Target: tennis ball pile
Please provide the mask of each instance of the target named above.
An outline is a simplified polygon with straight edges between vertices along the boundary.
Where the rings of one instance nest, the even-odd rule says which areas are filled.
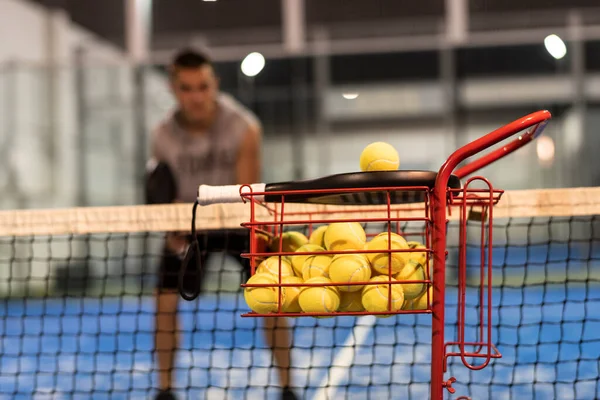
[[[386,253],[387,249],[426,249],[422,243],[406,241],[404,237],[395,233],[383,232],[369,240],[361,224],[354,222],[341,222],[318,226],[308,237],[297,231],[289,231],[269,242],[268,249],[273,252],[300,253],[304,252],[313,254],[283,257],[273,256],[263,260],[247,283],[256,284],[277,284],[280,275],[282,283],[310,283],[321,284],[340,283],[348,285],[327,286],[269,287],[246,287],[244,293],[248,306],[257,313],[273,313],[279,311],[293,313],[303,312],[308,313],[357,312],[363,311],[382,312],[390,310],[423,310],[427,308],[427,285],[423,283],[410,283],[388,284],[389,279],[400,282],[426,279],[425,265],[427,261],[426,252],[412,252]],[[365,147],[360,156],[360,169],[365,172],[397,170],[400,165],[399,154],[393,146],[384,142],[374,142]],[[350,253],[333,255],[318,254],[325,251],[347,251]],[[373,253],[352,253],[352,250],[373,250]],[[351,285],[358,282],[369,282],[369,285]],[[433,293],[429,287],[429,302]]]
[[[322,313],[367,311],[372,312],[384,312],[390,310],[422,310],[427,308],[426,283],[404,283],[388,285],[391,264],[392,281],[426,280],[426,252],[385,253],[386,249],[426,249],[422,243],[407,240],[395,233],[383,232],[369,240],[362,226],[353,222],[341,222],[317,227],[308,238],[300,232],[287,232],[281,235],[281,246],[285,252],[311,252],[311,255],[272,256],[262,261],[247,283],[276,285],[281,273],[282,283],[313,283],[317,284],[344,283],[349,285],[323,286],[292,286],[279,288],[275,286],[246,287],[244,293],[247,305],[256,313],[277,313],[280,305],[282,313]],[[382,250],[382,253],[352,253],[351,250]],[[279,251],[279,238],[270,243],[272,251]],[[325,251],[350,251],[346,254],[318,254]],[[357,282],[370,282],[370,285],[350,285]],[[378,317],[387,317],[383,313]]]

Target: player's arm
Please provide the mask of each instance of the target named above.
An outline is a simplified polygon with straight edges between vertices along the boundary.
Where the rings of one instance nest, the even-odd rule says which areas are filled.
[[[252,124],[247,130],[242,141],[236,165],[236,170],[237,180],[239,184],[250,184],[259,182],[261,174],[261,154],[262,130],[258,124]]]

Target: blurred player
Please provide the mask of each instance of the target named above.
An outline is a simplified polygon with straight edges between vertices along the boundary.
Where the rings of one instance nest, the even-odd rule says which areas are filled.
[[[203,55],[193,51],[183,51],[175,57],[170,71],[171,87],[177,101],[177,110],[159,125],[153,133],[152,146],[154,164],[150,177],[152,187],[146,191],[156,197],[148,202],[194,202],[199,184],[220,185],[254,183],[260,180],[260,150],[262,134],[260,124],[254,115],[231,97],[219,92],[219,83],[209,59]],[[160,391],[156,398],[162,400],[175,399],[172,389],[175,354],[179,340],[179,334],[177,314],[179,297],[178,288],[178,275],[182,263],[181,258],[191,239],[184,233],[169,233],[166,239],[164,254],[161,261],[159,282],[156,293],[155,346],[158,362]],[[283,399],[297,399],[289,388],[290,340],[286,320],[282,318],[264,318],[266,339],[273,352],[278,369]],[[247,229],[229,231],[214,231],[200,235],[201,257],[204,266],[207,252],[226,250],[237,258],[248,269],[248,262],[239,255],[250,248]],[[195,260],[191,260],[185,281],[189,291],[202,284],[202,276],[193,276]],[[157,191],[157,182],[164,182]]]

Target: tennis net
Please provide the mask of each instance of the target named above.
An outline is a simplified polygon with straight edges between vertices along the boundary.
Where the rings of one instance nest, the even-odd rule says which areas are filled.
[[[103,398],[148,399],[157,391],[158,379],[154,351],[154,292],[165,232],[189,230],[192,205],[175,205],[6,211],[0,213],[0,398],[21,399]],[[479,372],[464,368],[459,358],[449,360],[447,377],[456,376],[456,394],[477,398],[590,399],[600,394],[600,223],[600,188],[506,192],[494,210],[493,279],[493,340],[503,357]],[[431,315],[423,314],[380,317],[290,318],[293,331],[292,354],[292,385],[302,398],[425,398],[429,393],[431,345]],[[271,398],[279,393],[271,352],[263,340],[261,319],[239,317],[248,310],[239,287],[244,279],[241,266],[224,252],[210,257],[202,296],[191,302],[180,301],[181,339],[177,353],[174,386],[180,398]],[[238,227],[250,218],[248,205],[214,205],[198,209],[197,228],[222,231]],[[456,337],[456,279],[458,222],[453,217],[449,221],[446,324],[446,340]],[[477,227],[473,226],[473,234],[468,234],[467,271],[479,268]],[[477,310],[475,289],[467,301],[466,326],[475,329]],[[304,210],[328,206],[286,205]],[[475,288],[477,278],[472,274],[467,286]]]

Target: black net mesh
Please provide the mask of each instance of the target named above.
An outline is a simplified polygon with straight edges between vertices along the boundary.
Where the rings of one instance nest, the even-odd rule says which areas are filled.
[[[157,393],[159,381],[154,342],[156,301],[154,295],[165,233],[124,232],[103,234],[56,234],[40,236],[5,236],[0,239],[0,398],[13,399],[149,399]],[[576,216],[499,219],[494,222],[493,340],[503,356],[481,371],[472,371],[463,366],[459,358],[451,358],[445,380],[454,375],[457,392],[449,398],[465,395],[474,398],[592,399],[600,393],[599,375],[600,341],[599,227],[597,218]],[[389,318],[341,317],[328,319],[292,318],[287,321],[292,330],[292,385],[299,398],[427,398],[429,392],[431,348],[431,315],[400,315]],[[248,310],[239,287],[244,278],[243,270],[233,256],[219,251],[208,259],[202,295],[192,302],[179,301],[180,340],[177,348],[173,383],[174,391],[180,399],[280,398],[279,380],[271,350],[265,340],[265,325],[261,319],[239,317]],[[467,332],[475,332],[478,308],[479,229],[476,223],[469,223]],[[456,241],[458,225],[453,220],[449,227],[446,339],[456,338]],[[369,232],[383,231],[383,226],[367,226]]]
[[[536,217],[501,219],[494,222],[493,239],[493,332],[494,342],[502,354],[502,359],[493,360],[488,367],[480,371],[472,371],[464,367],[458,357],[449,363],[450,375],[455,376],[457,393],[479,398],[587,399],[596,398],[600,392],[599,374],[600,342],[600,290],[600,275],[598,268],[600,257],[600,227],[597,216],[574,216],[570,217]],[[468,281],[467,302],[467,328],[474,332],[477,325],[479,264],[478,227],[469,222],[467,262]],[[447,336],[455,334],[456,314],[456,289],[451,283],[447,293]],[[450,273],[453,278],[456,273],[456,261],[450,248]]]

